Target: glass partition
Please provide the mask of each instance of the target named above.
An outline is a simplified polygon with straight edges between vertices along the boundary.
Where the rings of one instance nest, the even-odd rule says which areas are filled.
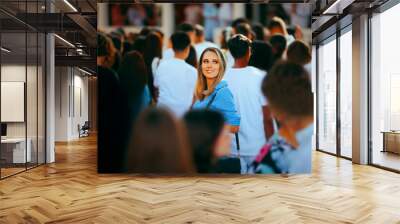
[[[336,109],[336,96],[337,92],[336,87],[336,79],[337,75],[336,70],[336,36],[333,36],[319,46],[318,51],[318,91],[318,140],[318,149],[327,152],[336,154]]]
[[[371,20],[372,37],[371,56],[372,63],[371,80],[371,107],[370,116],[371,124],[370,128],[372,147],[372,163],[381,166],[396,170],[400,170],[400,103],[399,99],[400,93],[400,64],[398,60],[398,53],[400,50],[400,46],[398,43],[398,31],[392,27],[397,27],[397,24],[400,19],[400,3],[384,12],[373,16]]]
[[[17,1],[0,1],[0,7],[6,11],[0,11],[0,65],[1,97],[0,101],[1,121],[0,168],[0,178],[6,177],[36,166],[45,162],[45,70],[44,68],[46,55],[45,48],[45,35],[22,21],[26,19],[27,13],[39,13],[43,8],[44,1]],[[14,13],[10,13],[4,12],[11,9],[17,10]]]
[[[340,37],[340,154],[345,157],[352,158],[352,38],[351,25]]]

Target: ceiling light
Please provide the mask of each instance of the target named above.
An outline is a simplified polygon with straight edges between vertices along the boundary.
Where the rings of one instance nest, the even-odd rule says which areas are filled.
[[[10,53],[12,51],[6,48],[2,47],[0,49],[5,52],[8,53]]]
[[[78,12],[78,10],[67,0],[63,0],[65,4],[67,4],[73,11]]]
[[[61,40],[68,45],[74,48],[75,48],[75,45],[74,45],[65,39],[60,36],[56,34],[54,34],[54,36]]]
[[[341,0],[336,0],[335,2],[326,9],[324,11],[322,14],[326,14],[331,13],[333,12],[329,12],[336,7]],[[336,12],[334,12],[334,14],[339,14]]]

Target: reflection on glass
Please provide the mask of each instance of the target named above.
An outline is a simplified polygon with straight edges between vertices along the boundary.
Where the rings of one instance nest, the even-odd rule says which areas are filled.
[[[352,35],[351,30],[340,37],[340,66],[341,70],[340,81],[340,101],[341,139],[341,155],[347,157],[352,158]]]
[[[400,107],[399,103],[400,89],[400,64],[398,60],[398,53],[400,50],[400,46],[398,43],[398,33],[392,28],[397,26],[398,21],[400,21],[400,5],[397,5],[392,8],[380,14],[378,14],[372,18],[372,78],[371,82],[372,94],[371,104],[372,136],[373,151],[372,158],[372,163],[398,170],[400,170],[400,132],[396,132],[400,130]]]
[[[1,172],[2,178],[25,170],[26,161],[30,162],[31,154],[30,147],[26,143],[26,122],[24,114],[25,112],[25,103],[26,75],[26,37],[25,33],[2,33],[1,38],[2,47],[9,49],[9,52],[1,51],[2,56],[1,67],[1,122],[6,125],[7,133],[2,137],[1,144]]]
[[[318,113],[319,117],[318,126],[318,143],[319,149],[327,152],[336,153],[336,39],[335,39],[319,47],[319,59],[318,74],[319,74],[318,81],[318,86],[319,90],[318,97]]]
[[[45,34],[39,34],[38,49],[38,76],[37,80],[38,84],[37,88],[38,92],[38,137],[37,135],[38,141],[38,157],[37,155],[38,164],[42,164],[45,163],[45,69],[44,71],[46,53],[45,52]]]
[[[27,164],[28,169],[37,165],[37,152],[38,148],[37,139],[37,77],[38,69],[37,71],[38,53],[37,44],[38,37],[36,32],[28,32],[27,35],[27,44],[28,42],[27,51],[28,55],[27,68],[27,80],[26,84],[27,88],[27,124],[27,141],[29,145],[31,153],[29,162]]]

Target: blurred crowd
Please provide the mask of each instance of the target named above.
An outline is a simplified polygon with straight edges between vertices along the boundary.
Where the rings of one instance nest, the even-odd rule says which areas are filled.
[[[97,32],[98,95],[99,126],[98,141],[98,171],[102,173],[117,172],[186,174],[195,173],[239,173],[243,174],[264,173],[311,173],[311,145],[313,130],[313,95],[311,91],[311,51],[308,43],[302,41],[303,31],[298,25],[292,32],[288,32],[285,21],[278,17],[272,17],[268,25],[252,24],[245,18],[239,18],[232,21],[222,30],[219,41],[215,43],[207,40],[205,29],[200,24],[180,23],[171,37],[165,37],[161,30],[151,27],[144,27],[137,33],[127,33],[121,28],[111,33]],[[163,45],[164,37],[168,39],[168,45]]]

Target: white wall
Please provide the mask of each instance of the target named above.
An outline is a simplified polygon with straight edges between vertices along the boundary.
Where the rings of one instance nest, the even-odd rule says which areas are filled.
[[[67,141],[79,138],[78,128],[78,124],[83,125],[85,121],[88,121],[88,78],[83,76],[84,74],[75,68],[69,67],[56,67],[55,100],[55,116],[56,122],[55,141]]]

